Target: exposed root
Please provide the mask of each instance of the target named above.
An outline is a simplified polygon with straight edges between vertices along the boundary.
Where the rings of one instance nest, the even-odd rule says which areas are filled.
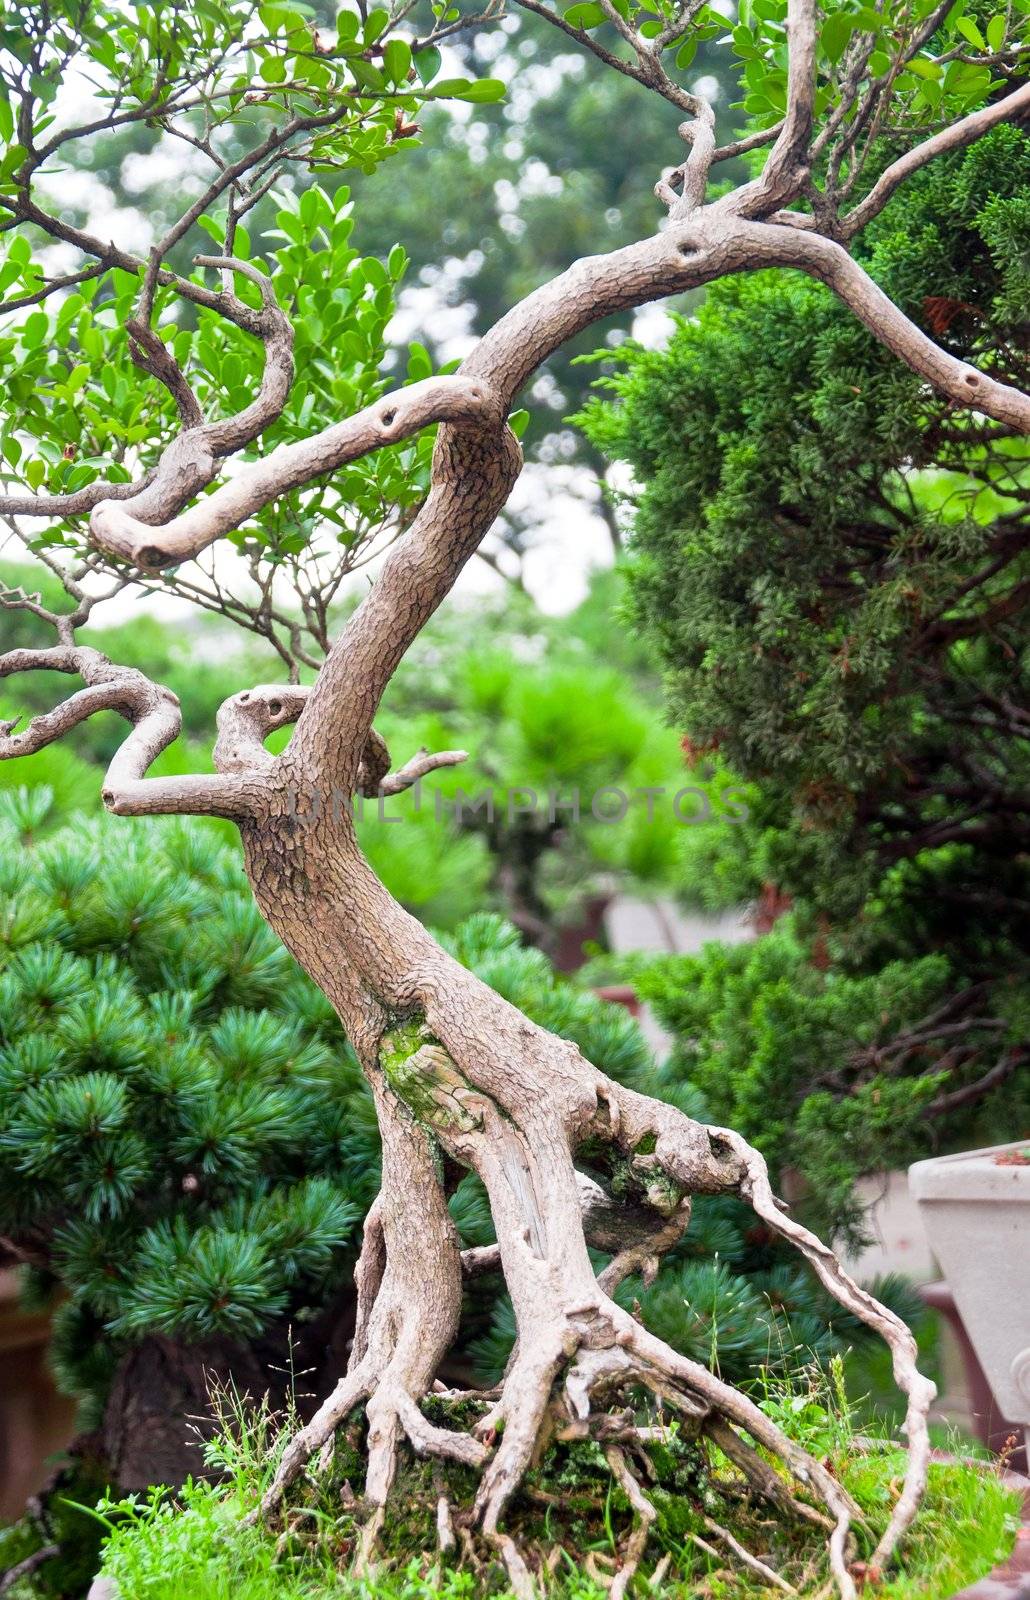
[[[671,1554],[667,1552],[659,1559],[649,1580],[650,1587],[654,1591],[660,1591],[672,1562]]]
[[[534,1584],[528,1568],[520,1553],[514,1540],[505,1533],[495,1531],[487,1535],[500,1551],[514,1593],[518,1600],[535,1600]]]
[[[691,1192],[737,1192],[769,1227],[803,1254],[834,1298],[882,1335],[892,1352],[895,1376],[908,1401],[909,1461],[905,1484],[871,1561],[882,1568],[914,1515],[927,1480],[926,1413],[935,1389],[917,1370],[914,1339],[901,1321],[849,1278],[830,1249],[786,1214],[772,1193],[764,1159],[735,1133],[699,1126],[673,1108],[611,1085],[595,1092],[604,1120],[588,1127],[620,1145],[646,1197],[621,1240],[614,1208],[596,1183],[574,1172],[571,1139],[541,1098],[517,1120],[471,1083],[445,1048],[434,1042],[396,1063],[389,1087],[372,1083],[384,1128],[384,1189],[367,1221],[358,1278],[359,1309],[351,1372],[286,1450],[262,1508],[274,1511],[288,1483],[362,1400],[368,1425],[364,1523],[358,1550],[358,1569],[369,1570],[405,1439],[418,1457],[456,1462],[481,1474],[471,1514],[455,1517],[440,1485],[435,1502],[436,1544],[474,1564],[476,1537],[498,1552],[517,1600],[533,1595],[533,1579],[525,1556],[502,1523],[507,1506],[553,1440],[598,1443],[634,1515],[618,1567],[596,1575],[616,1600],[624,1600],[643,1559],[658,1511],[641,1482],[655,1477],[648,1446],[672,1438],[661,1418],[640,1416],[642,1393],[676,1416],[679,1442],[707,1435],[755,1491],[788,1518],[818,1527],[827,1539],[830,1572],[840,1600],[857,1600],[850,1568],[852,1526],[864,1525],[860,1509],[828,1467],[790,1438],[745,1394],[657,1338],[610,1297],[630,1272],[653,1277],[661,1254],[676,1244],[688,1222]],[[501,1268],[516,1312],[517,1342],[499,1391],[447,1392],[434,1376],[456,1325],[462,1275]],[[487,1188],[498,1245],[461,1253],[426,1139],[427,1123],[448,1158],[477,1173]],[[717,1558],[720,1546],[738,1564],[788,1595],[798,1590],[706,1512],[694,1542]],[[437,1401],[493,1401],[469,1432],[442,1427],[424,1415],[420,1402],[432,1391]],[[585,1244],[584,1217],[589,1213],[614,1241],[610,1264],[596,1278]],[[426,1125],[398,1112],[398,1085],[419,1096]],[[415,1205],[426,1236],[419,1246],[409,1230]],[[782,1464],[796,1490],[766,1457]],[[400,1199],[389,1185],[404,1182]]]
[[[835,1522],[814,1507],[792,1495],[784,1482],[769,1464],[722,1418],[712,1415],[705,1420],[704,1430],[748,1480],[757,1492],[790,1516],[808,1521],[826,1531],[832,1531]]]
[[[533,1458],[550,1399],[552,1385],[565,1353],[561,1343],[552,1346],[519,1348],[505,1381],[498,1403],[477,1426],[476,1433],[483,1440],[503,1422],[504,1430],[495,1454],[483,1474],[474,1509],[488,1535],[494,1534],[505,1505],[520,1483]]]
[[[773,1194],[765,1161],[747,1142],[734,1132],[719,1130],[718,1137],[726,1141],[745,1166],[746,1176],[740,1191],[770,1228],[799,1248],[829,1292],[843,1305],[880,1334],[891,1351],[895,1381],[907,1400],[906,1423],[908,1458],[903,1487],[888,1524],[870,1561],[883,1571],[915,1516],[926,1490],[930,1449],[928,1415],[937,1387],[918,1370],[916,1341],[905,1323],[849,1277],[834,1252],[816,1236],[782,1212]]]
[[[729,1531],[706,1515],[704,1521],[706,1529],[730,1549],[738,1562],[747,1569],[787,1594],[796,1595],[798,1591],[771,1567],[747,1551]]]
[[[438,1546],[441,1555],[446,1555],[456,1547],[456,1542],[449,1500],[445,1494],[441,1492],[438,1497],[436,1521]]]
[[[385,1518],[385,1505],[374,1506],[371,1514],[362,1527],[355,1560],[355,1575],[360,1578],[368,1578],[374,1574],[376,1564],[375,1559],[376,1548]]]
[[[655,1508],[643,1493],[638,1481],[629,1467],[623,1451],[616,1445],[610,1445],[606,1450],[606,1457],[616,1479],[625,1492],[635,1514],[636,1521],[628,1541],[622,1564],[612,1584],[611,1591],[612,1600],[623,1600],[645,1550],[651,1527],[657,1516]]]
[[[267,1518],[276,1512],[288,1487],[303,1471],[309,1459],[331,1440],[337,1428],[347,1416],[370,1392],[370,1377],[363,1363],[342,1378],[331,1395],[318,1409],[308,1423],[297,1432],[286,1446],[272,1481],[261,1502],[259,1510],[252,1513],[248,1520],[254,1521],[258,1514]]]

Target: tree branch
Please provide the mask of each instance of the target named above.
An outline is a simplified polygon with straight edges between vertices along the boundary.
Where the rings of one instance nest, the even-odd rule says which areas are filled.
[[[0,656],[0,679],[26,671],[49,670],[78,675],[88,685],[50,713],[36,717],[20,735],[12,732],[17,720],[0,724],[0,760],[39,751],[98,710],[116,710],[134,726],[114,756],[105,777],[102,793],[106,808],[119,815],[173,814],[204,814],[238,819],[249,812],[247,788],[237,779],[221,776],[192,775],[150,780],[144,776],[158,755],[177,738],[182,726],[179,702],[169,690],[153,683],[136,669],[118,666],[96,649],[63,644],[47,649],[22,649]]]
[[[519,8],[540,16],[559,29],[589,51],[610,68],[653,90],[682,111],[695,112],[698,104],[697,98],[671,81],[662,69],[659,74],[648,74],[640,63],[636,65],[608,49],[589,31],[575,27],[539,0],[513,0]]]
[[[169,521],[145,520],[159,489],[155,484],[148,492],[148,503],[137,516],[120,502],[97,504],[89,521],[92,542],[106,553],[150,570],[187,561],[277,497],[383,445],[397,442],[431,424],[446,420],[470,423],[502,420],[483,385],[457,375],[426,379],[387,395],[355,415],[304,440],[281,446],[269,455],[244,467],[228,482],[178,517],[179,505],[172,505]],[[220,447],[240,448],[232,442],[234,433],[260,431],[256,416],[241,412],[240,417],[221,424],[211,424],[174,442],[193,451],[198,447],[209,455],[212,439]],[[163,457],[159,475],[165,476]]]
[[[1028,1051],[1015,1048],[1004,1054],[992,1068],[973,1083],[938,1095],[926,1105],[923,1114],[926,1118],[937,1118],[976,1103],[1010,1077],[1019,1065],[1028,1060]]]
[[[900,185],[911,175],[941,155],[967,147],[1001,122],[1024,117],[1030,112],[1030,85],[1024,85],[1007,96],[975,111],[908,151],[885,169],[866,196],[840,220],[840,230],[843,238],[850,239],[881,211]]]
[[[250,444],[278,417],[287,400],[293,376],[293,327],[278,305],[271,281],[251,264],[233,257],[196,257],[198,265],[232,270],[248,277],[261,288],[262,308],[251,308],[229,291],[209,295],[209,307],[263,341],[266,355],[258,395],[240,414],[187,428],[168,443],[156,467],[140,481],[122,486],[99,481],[66,496],[0,496],[0,514],[63,517],[92,511],[101,530],[113,512],[115,524],[121,502],[131,500],[139,518],[157,520],[174,516],[214,479],[220,459]],[[195,399],[170,356],[157,357],[152,346],[161,342],[137,320],[127,325],[131,337],[146,345],[144,364],[174,395],[182,419],[201,416]],[[105,542],[102,534],[94,538],[95,545],[110,554],[133,559],[131,549]]]
[[[725,207],[738,215],[752,217],[776,210],[795,197],[808,174],[815,93],[815,66],[818,33],[815,0],[788,0],[787,19],[788,56],[787,83],[787,110],[764,168],[757,179],[742,186],[725,198]]]
[[[947,353],[911,321],[840,244],[819,234],[773,224],[742,224],[754,243],[753,267],[772,265],[799,268],[828,286],[854,313],[876,338],[937,390],[961,406],[975,409],[1025,434],[1030,433],[1030,397]]]

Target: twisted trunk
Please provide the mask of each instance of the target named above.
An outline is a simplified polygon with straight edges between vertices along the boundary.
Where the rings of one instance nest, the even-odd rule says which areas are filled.
[[[504,1508],[551,1431],[604,1441],[616,1479],[633,1481],[619,1443],[639,1430],[610,1409],[617,1395],[648,1389],[681,1416],[684,1427],[728,1438],[756,1491],[773,1499],[786,1493],[736,1430],[741,1429],[778,1457],[830,1515],[786,1492],[790,1509],[829,1528],[831,1562],[842,1596],[856,1592],[847,1568],[853,1503],[826,1469],[782,1435],[746,1397],[651,1335],[611,1297],[618,1282],[632,1270],[650,1271],[687,1224],[693,1193],[733,1191],[747,1198],[769,1226],[795,1243],[839,1301],[880,1331],[892,1347],[898,1381],[909,1397],[911,1464],[908,1482],[874,1559],[882,1564],[914,1513],[925,1476],[925,1413],[933,1388],[915,1370],[915,1345],[906,1327],[848,1280],[830,1251],[782,1214],[770,1191],[762,1159],[732,1132],[710,1129],[604,1076],[571,1043],[542,1030],[443,950],[385,890],[360,853],[346,796],[359,781],[365,745],[345,744],[335,733],[362,699],[359,728],[375,709],[368,678],[337,682],[338,707],[320,709],[327,749],[301,737],[312,702],[332,675],[333,659],[312,695],[284,708],[285,690],[252,690],[227,704],[219,750],[222,766],[250,762],[267,726],[304,706],[301,725],[287,753],[262,773],[262,801],[241,824],[248,875],[264,916],[339,1012],[372,1088],[383,1140],[383,1188],[368,1220],[358,1275],[358,1318],[350,1366],[335,1391],[288,1446],[263,1509],[271,1515],[313,1452],[331,1450],[335,1428],[362,1402],[369,1427],[363,1560],[370,1558],[405,1439],[418,1454],[451,1458],[481,1471],[473,1518],[482,1535],[497,1547],[519,1594],[531,1591],[529,1571],[503,1524]],[[515,1312],[518,1342],[499,1393],[472,1433],[430,1424],[420,1407],[457,1332],[462,1282],[461,1247],[448,1211],[440,1155],[483,1180],[496,1226],[499,1261]],[[606,1145],[637,1174],[650,1216],[650,1238],[637,1233],[598,1279],[588,1253],[576,1152],[588,1140]],[[644,1496],[620,1581],[623,1590],[643,1550],[653,1510]],[[398,641],[380,640],[379,670],[388,676]],[[409,603],[419,618],[424,607],[415,584]]]

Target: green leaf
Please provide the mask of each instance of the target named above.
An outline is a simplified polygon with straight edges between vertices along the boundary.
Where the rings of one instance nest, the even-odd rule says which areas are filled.
[[[376,67],[359,58],[349,60],[348,66],[359,88],[377,92],[383,91],[387,87],[385,75]]]
[[[940,78],[942,68],[939,62],[922,56],[915,56],[907,64],[907,70],[922,78],[934,80]]]
[[[986,48],[985,39],[976,23],[970,18],[966,16],[957,18],[956,25],[957,31],[970,43],[977,49],[982,50]]]
[[[506,86],[502,80],[487,78],[472,82],[456,97],[467,102],[483,104],[488,103],[495,103],[504,99],[506,91]]]
[[[851,15],[843,13],[832,13],[824,22],[820,36],[823,52],[832,63],[836,64],[842,57],[855,26],[855,20]]]
[[[369,15],[364,30],[364,38],[366,45],[374,43],[382,34],[388,26],[390,21],[390,16],[388,11],[381,9],[375,9]]]
[[[429,353],[423,345],[414,341],[409,347],[409,356],[407,366],[407,375],[413,382],[431,376],[433,368]]]
[[[585,30],[598,26],[605,21],[605,13],[601,6],[589,0],[572,6],[563,15],[563,20],[573,27]]]
[[[695,57],[698,45],[697,35],[691,35],[681,44],[675,56],[675,65],[678,71],[685,71],[692,63]]]
[[[440,51],[433,46],[416,53],[413,60],[416,72],[423,86],[430,84],[440,69],[442,59]]]
[[[522,408],[510,414],[508,424],[517,438],[522,438],[528,426],[530,415],[528,409]]]
[[[401,39],[391,39],[384,48],[383,58],[384,68],[388,78],[396,84],[406,83],[412,60],[410,46]]]
[[[1000,11],[991,17],[987,25],[986,37],[989,48],[993,51],[997,51],[1001,49],[1004,43],[1006,32],[1006,18],[1004,12]]]
[[[285,81],[286,75],[285,63],[279,55],[268,55],[262,60],[259,70],[260,77],[267,83],[274,85]]]
[[[374,257],[364,258],[362,268],[366,282],[377,289],[387,286],[389,281],[386,270],[381,261]]]

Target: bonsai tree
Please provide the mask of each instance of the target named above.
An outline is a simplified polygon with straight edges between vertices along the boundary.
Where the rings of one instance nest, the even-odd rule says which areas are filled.
[[[761,945],[658,964],[638,980],[681,1041],[680,1066],[710,1099],[713,1110],[755,1139],[772,1164],[802,1167],[838,1226],[850,1220],[854,1177],[936,1144],[1008,1139],[1030,1116],[1026,908],[1030,895],[1026,733],[1029,449],[1018,429],[983,417],[968,420],[898,366],[823,287],[774,273],[717,285],[694,323],[681,325],[666,352],[631,351],[611,383],[616,399],[592,403],[583,418],[594,439],[631,466],[640,487],[627,566],[634,614],[661,650],[674,705],[698,758],[726,761],[748,780],[749,817],[740,828],[696,835],[686,886],[710,905],[751,901],[785,915]],[[878,280],[956,355],[988,361],[1026,386],[1030,376],[1024,314],[1030,187],[1030,139],[1010,126],[922,171],[870,227],[860,249]]]
[[[1021,60],[1021,14],[970,51],[949,4],[894,12],[819,10],[813,0],[766,1],[731,39],[745,72],[746,148],[767,153],[749,182],[710,198],[709,174],[742,145],[716,145],[711,105],[676,79],[672,48],[726,23],[706,7],[585,6],[555,20],[593,53],[685,115],[686,158],[658,178],[666,226],[635,244],[582,260],[502,316],[456,373],[421,377],[388,393],[364,363],[379,337],[389,269],[350,256],[343,210],[311,190],[280,214],[290,247],[271,275],[241,253],[247,205],[297,163],[370,165],[398,153],[424,95],[493,96],[495,87],[438,79],[437,41],[464,19],[445,10],[413,37],[411,13],[342,11],[336,36],[318,33],[290,7],[263,7],[258,17],[207,0],[166,13],[140,7],[134,24],[106,5],[7,13],[4,37],[9,136],[0,201],[7,214],[6,311],[29,311],[7,351],[12,485],[1,508],[52,529],[44,556],[66,573],[72,607],[49,615],[57,642],[0,657],[3,675],[41,668],[80,676],[85,687],[20,731],[6,725],[0,755],[30,753],[102,708],[122,712],[131,729],[104,778],[103,800],[114,815],[208,814],[235,822],[258,907],[335,1009],[370,1085],[382,1141],[382,1187],[364,1222],[353,1349],[346,1374],[285,1450],[262,1509],[273,1515],[300,1472],[358,1406],[368,1422],[362,1558],[374,1551],[404,1438],[420,1453],[460,1462],[476,1476],[473,1517],[523,1595],[532,1584],[503,1512],[559,1415],[599,1439],[639,1518],[617,1582],[622,1593],[639,1561],[653,1511],[619,1443],[638,1437],[632,1415],[606,1408],[622,1392],[649,1392],[719,1438],[755,1489],[801,1517],[810,1511],[743,1439],[742,1428],[824,1504],[832,1574],[843,1597],[857,1593],[847,1560],[853,1504],[836,1479],[739,1390],[654,1335],[612,1296],[620,1279],[680,1236],[694,1193],[741,1194],[770,1232],[793,1243],[839,1302],[885,1336],[908,1407],[909,1458],[904,1483],[871,1559],[882,1567],[915,1514],[925,1482],[931,1385],[918,1373],[909,1329],[846,1276],[832,1252],[777,1205],[762,1156],[742,1138],[610,1079],[573,1043],[541,1028],[444,949],[390,897],[359,853],[349,803],[356,792],[389,798],[463,753],[420,752],[396,767],[372,723],[395,669],[503,507],[521,466],[518,441],[506,420],[513,398],[547,354],[601,316],[760,266],[792,266],[822,281],[929,387],[1006,425],[1030,430],[1030,399],[990,369],[962,360],[926,334],[880,288],[846,247],[910,174],[1022,110],[1030,89],[994,85]],[[187,566],[221,540],[236,541],[255,586],[236,613],[258,619],[291,667],[325,649],[315,683],[245,686],[219,708],[214,774],[147,778],[148,766],[179,734],[180,709],[168,691],[79,641],[95,584],[172,583],[207,603],[226,591],[217,567],[195,581]],[[60,154],[75,137],[98,140],[136,121],[187,145],[205,169],[198,198],[139,256],[48,203]],[[461,1248],[446,1200],[456,1172],[473,1170],[485,1185],[519,1337],[499,1392],[471,1429],[422,1406],[457,1329],[462,1281]],[[601,1177],[628,1164],[654,1220],[651,1234],[630,1230],[599,1276],[586,1246],[611,1198],[577,1176],[577,1151]],[[382,526],[396,536],[367,596],[334,643],[329,636],[327,585],[377,531],[388,483],[395,498]],[[51,122],[50,105],[73,60],[86,64],[104,99],[84,120]],[[203,214],[222,242],[189,270],[179,250]],[[293,574],[304,620],[279,612],[272,580]],[[413,437],[440,423],[425,480]],[[241,349],[263,349],[262,380],[251,394]],[[287,749],[274,757],[265,738],[295,723]],[[66,247],[32,264],[33,241]],[[306,343],[295,381],[293,319]]]

